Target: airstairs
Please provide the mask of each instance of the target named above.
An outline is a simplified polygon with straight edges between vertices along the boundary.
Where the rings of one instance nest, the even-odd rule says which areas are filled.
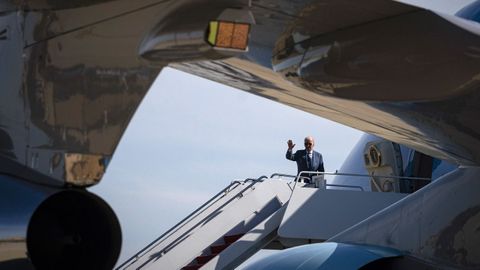
[[[316,242],[322,242],[403,198],[409,194],[390,192],[365,192],[365,185],[350,185],[328,184],[322,177],[327,176],[336,176],[360,178],[369,179],[370,175],[353,175],[333,173],[321,173],[321,181],[311,184],[302,182],[300,177],[280,174],[274,174],[269,178],[265,176],[259,178],[234,181],[187,217],[120,266],[116,270],[149,269],[180,269],[184,270],[209,269],[233,269],[239,265],[262,248],[279,249]],[[385,176],[391,178],[404,178],[406,177]]]
[[[266,182],[267,177],[262,177],[258,179],[249,179],[233,182],[190,215],[118,268],[127,270],[134,269],[177,269],[192,270],[201,268],[208,269],[210,262],[214,261],[218,268],[231,269],[238,265],[260,249],[267,243],[271,241],[272,234],[276,232],[282,216],[280,212],[285,204],[289,200],[292,190],[288,182],[277,179],[270,179]],[[235,256],[222,256],[222,261],[218,260],[218,254],[227,252],[234,249]]]

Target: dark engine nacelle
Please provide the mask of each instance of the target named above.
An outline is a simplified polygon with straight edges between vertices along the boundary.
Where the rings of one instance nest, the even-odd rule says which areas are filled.
[[[112,269],[118,258],[121,246],[121,232],[119,223],[113,211],[106,202],[97,196],[83,189],[56,189],[35,185],[20,179],[1,175],[0,183],[0,270],[13,269],[37,269],[41,270],[70,269]]]

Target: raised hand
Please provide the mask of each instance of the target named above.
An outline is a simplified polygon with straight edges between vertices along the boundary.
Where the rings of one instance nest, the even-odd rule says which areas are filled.
[[[292,140],[288,140],[287,143],[289,151],[290,150],[292,150],[295,146],[297,144],[293,144]]]

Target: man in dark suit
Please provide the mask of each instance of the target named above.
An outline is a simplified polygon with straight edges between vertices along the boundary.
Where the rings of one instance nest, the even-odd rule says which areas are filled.
[[[295,146],[292,141],[293,140],[288,140],[287,145],[288,145],[288,149],[286,153],[286,158],[293,161],[296,161],[297,165],[297,170],[298,170],[297,174],[303,171],[313,171],[324,172],[324,168],[323,159],[322,155],[320,153],[313,150],[314,145],[314,141],[313,137],[309,136],[304,139],[305,150],[299,150],[293,153],[293,149]],[[308,174],[303,176],[311,177],[316,174]]]

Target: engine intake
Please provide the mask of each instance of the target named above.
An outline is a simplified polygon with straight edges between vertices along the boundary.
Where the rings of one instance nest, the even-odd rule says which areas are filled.
[[[5,228],[0,235],[0,261],[0,270],[9,269],[35,269],[39,270],[74,269],[112,269],[118,258],[121,246],[121,232],[118,220],[113,211],[107,203],[97,196],[83,189],[53,189],[31,184],[23,180],[5,176],[0,176],[0,191],[9,193],[0,197],[0,227]]]

